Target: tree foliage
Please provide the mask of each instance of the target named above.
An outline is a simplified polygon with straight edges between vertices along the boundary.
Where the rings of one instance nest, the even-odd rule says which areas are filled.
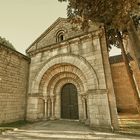
[[[14,46],[7,40],[4,38],[0,37],[0,44],[2,44],[15,50]]]
[[[123,29],[125,28],[130,16],[138,9],[139,2],[138,1],[140,0],[58,0],[62,2],[64,1],[68,1],[67,14],[69,19],[75,18],[79,21],[81,22],[82,20],[83,25],[89,20],[96,22],[100,22],[106,24],[111,24],[116,27],[122,30]]]
[[[109,47],[110,49],[112,45],[119,46],[118,44],[116,30],[124,33],[126,31],[127,23],[132,15],[134,16],[135,14],[135,17],[139,7],[139,0],[57,0],[61,2],[67,1],[68,3],[67,10],[67,14],[68,18],[72,20],[74,23],[78,23],[82,24],[82,28],[84,29],[89,26],[89,21],[97,22],[102,23],[105,25],[107,34],[108,34]]]

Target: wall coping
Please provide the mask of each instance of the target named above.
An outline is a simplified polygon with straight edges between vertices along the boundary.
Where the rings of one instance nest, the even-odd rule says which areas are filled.
[[[5,51],[9,51],[17,55],[18,55],[24,59],[30,62],[31,58],[30,60],[30,57],[27,56],[9,47],[5,45],[0,43],[0,50],[1,48],[7,50]]]

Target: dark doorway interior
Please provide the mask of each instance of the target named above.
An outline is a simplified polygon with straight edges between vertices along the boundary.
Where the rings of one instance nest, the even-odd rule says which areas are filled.
[[[78,101],[77,90],[75,86],[76,85],[74,85],[70,83],[66,84],[65,84],[62,89],[61,94],[61,118],[66,119],[79,119],[78,108]]]

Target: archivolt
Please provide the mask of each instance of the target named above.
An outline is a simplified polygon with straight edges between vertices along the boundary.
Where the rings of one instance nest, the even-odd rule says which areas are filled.
[[[65,74],[61,74],[61,79],[59,78],[55,78],[57,79],[53,80],[48,84],[47,89],[47,93],[54,94],[55,94],[55,86],[61,81],[67,81],[67,83],[72,83],[70,82],[74,83],[78,90],[78,92],[79,90],[81,94],[81,91],[85,92],[85,89],[83,84],[80,78],[75,75],[71,73],[63,73]]]
[[[55,85],[54,90],[53,88],[53,92],[56,96],[57,95],[61,94],[61,90],[64,85],[68,83],[71,83],[75,85],[77,89],[79,94],[83,94],[84,92],[81,87],[81,85],[77,83],[74,79],[70,78],[64,78],[60,80],[58,80],[58,81]]]
[[[80,56],[69,54],[71,55],[65,54],[61,55],[60,55],[53,57],[47,61],[44,67],[40,70],[35,79],[32,83],[32,93],[38,93],[39,91],[39,85],[41,80],[43,76],[49,69],[50,68],[56,65],[61,65],[65,64],[72,65],[79,69],[82,72],[86,79],[87,80],[87,84],[89,89],[98,89],[98,85],[99,85],[98,79],[94,69],[93,68],[87,60]]]
[[[52,86],[53,82],[54,82],[65,77],[70,77],[74,79],[76,79],[74,80],[78,83],[84,83],[83,86],[84,90],[87,90],[87,81],[84,75],[79,69],[74,66],[70,65],[58,65],[60,66],[55,66],[50,68],[44,75],[40,83],[39,93],[43,93],[45,95],[47,93],[46,89],[50,88]]]

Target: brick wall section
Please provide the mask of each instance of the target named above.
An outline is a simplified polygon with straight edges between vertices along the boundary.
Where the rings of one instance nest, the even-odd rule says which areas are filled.
[[[116,98],[118,112],[131,112],[135,113],[136,111],[136,105],[133,92],[132,87],[129,80],[126,70],[124,62],[118,57],[120,59],[118,59],[114,61],[116,63],[110,62],[112,63],[111,66],[113,81],[114,87]]]
[[[0,45],[0,124],[4,123],[15,122],[13,121],[23,120],[25,117],[26,113],[26,99],[28,74],[29,63],[29,59],[25,56],[11,49],[6,47],[7,46]]]

